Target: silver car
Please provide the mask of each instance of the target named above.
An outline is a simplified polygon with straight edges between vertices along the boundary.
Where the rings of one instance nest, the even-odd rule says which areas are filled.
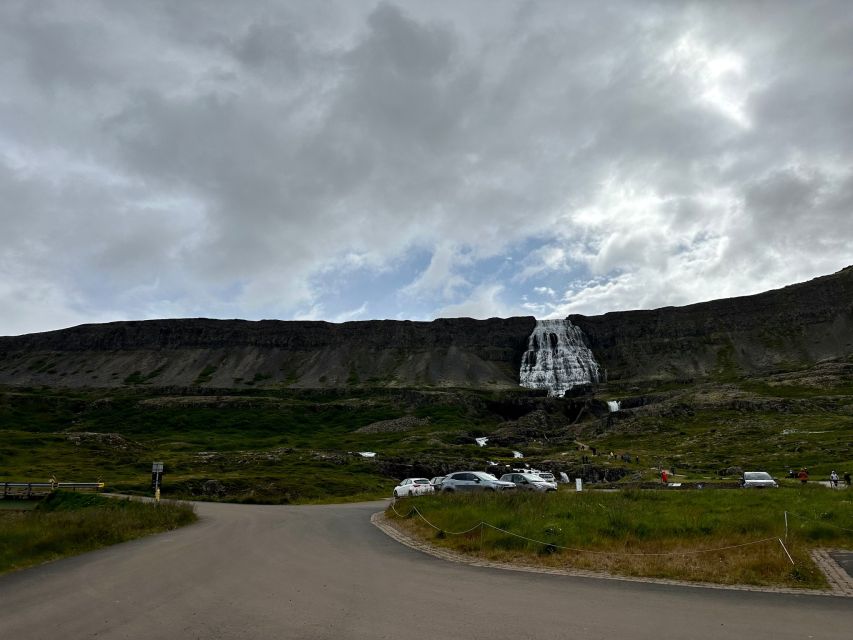
[[[743,488],[778,488],[778,483],[766,472],[744,472],[740,483]]]
[[[429,481],[435,492],[439,492],[441,489],[441,485],[444,479],[444,476],[440,476],[438,477],[434,477]]]
[[[502,475],[501,480],[514,483],[518,489],[523,490],[541,492],[546,492],[557,491],[557,486],[556,482],[550,482],[541,477],[541,475],[532,473],[514,473]]]
[[[445,477],[441,484],[441,492],[446,493],[456,492],[497,491],[511,490],[516,488],[515,483],[499,480],[494,476],[485,472],[473,471],[451,473]]]

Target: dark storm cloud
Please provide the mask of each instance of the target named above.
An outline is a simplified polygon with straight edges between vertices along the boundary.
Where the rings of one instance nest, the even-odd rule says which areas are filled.
[[[0,217],[0,303],[16,307],[0,334],[40,329],[91,319],[185,315],[355,317],[426,315],[596,312],[752,292],[835,270],[850,261],[848,246],[853,238],[853,124],[853,18],[843,2],[802,3],[318,2],[291,4],[271,2],[20,2],[0,6]],[[372,292],[367,275],[417,265],[408,257],[425,253],[433,259],[406,275],[396,297]],[[343,287],[355,302],[336,301]]]

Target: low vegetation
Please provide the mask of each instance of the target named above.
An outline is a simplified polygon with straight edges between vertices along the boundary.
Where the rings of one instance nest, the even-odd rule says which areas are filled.
[[[524,390],[484,391],[440,388],[392,389],[359,384],[339,389],[295,389],[245,385],[238,389],[156,388],[157,370],[130,373],[127,387],[114,389],[0,388],[0,481],[45,481],[52,476],[61,481],[104,481],[110,489],[130,493],[150,493],[150,464],[155,460],[166,462],[163,493],[167,497],[251,502],[296,503],[355,500],[388,496],[398,480],[411,475],[430,476],[464,468],[485,469],[489,462],[517,466],[524,463],[585,478],[629,485],[656,481],[660,468],[678,471],[672,481],[688,483],[738,482],[739,469],[766,470],[778,478],[805,465],[814,480],[826,480],[830,471],[853,472],[853,362],[839,361],[767,376],[649,382],[613,381],[596,389],[595,395],[566,400],[548,399]],[[606,400],[620,400],[623,410],[610,414]],[[476,446],[476,437],[489,437],[487,447]],[[377,452],[376,458],[362,458],[361,451]],[[513,450],[523,451],[524,460],[513,459]],[[213,370],[203,370],[200,377],[213,376]]]
[[[809,551],[816,547],[853,547],[853,492],[809,486],[774,490],[711,490],[684,492],[628,490],[614,493],[561,491],[557,494],[514,493],[510,494],[437,495],[397,501],[386,513],[398,527],[433,544],[493,560],[610,572],[615,574],[732,584],[775,585],[809,588],[826,588],[824,576],[813,564]],[[412,512],[415,506],[437,529]],[[788,559],[779,539],[784,542],[795,563]],[[494,526],[476,527],[481,521]],[[789,522],[786,538],[785,511]]]
[[[56,492],[32,508],[33,503],[7,501],[0,513],[0,574],[133,539],[149,534],[173,529],[195,522],[196,516],[190,504],[164,502],[158,505],[125,499],[112,499],[93,494],[81,494]]]

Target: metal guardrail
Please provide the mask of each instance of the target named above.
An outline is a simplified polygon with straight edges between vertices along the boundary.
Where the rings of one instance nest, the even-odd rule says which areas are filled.
[[[86,483],[70,482],[4,482],[0,484],[2,488],[2,495],[0,499],[19,498],[26,499],[46,495],[56,490],[85,491],[96,491],[105,487],[103,482]]]

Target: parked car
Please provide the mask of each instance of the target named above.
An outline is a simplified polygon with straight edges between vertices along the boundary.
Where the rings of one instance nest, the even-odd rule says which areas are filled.
[[[395,498],[399,498],[409,496],[416,496],[434,493],[433,487],[428,479],[424,478],[406,478],[394,489],[393,494]]]
[[[743,488],[778,488],[778,483],[766,472],[761,471],[757,472],[744,472],[740,483]]]
[[[435,492],[440,492],[441,488],[442,481],[444,480],[444,476],[435,477],[430,480],[430,484],[433,488]]]
[[[516,488],[515,483],[499,480],[494,476],[485,472],[471,471],[453,473],[446,476],[442,482],[441,487],[442,492],[447,493],[458,491],[498,491],[511,490]]]
[[[548,482],[556,484],[556,478],[552,473],[548,472],[536,472],[535,476],[537,475],[544,480]]]
[[[510,474],[506,474],[501,477],[501,481],[505,481],[514,483],[518,489],[522,490],[544,492],[557,491],[557,486],[556,482],[551,482],[544,479],[541,474],[525,473],[514,473]]]

